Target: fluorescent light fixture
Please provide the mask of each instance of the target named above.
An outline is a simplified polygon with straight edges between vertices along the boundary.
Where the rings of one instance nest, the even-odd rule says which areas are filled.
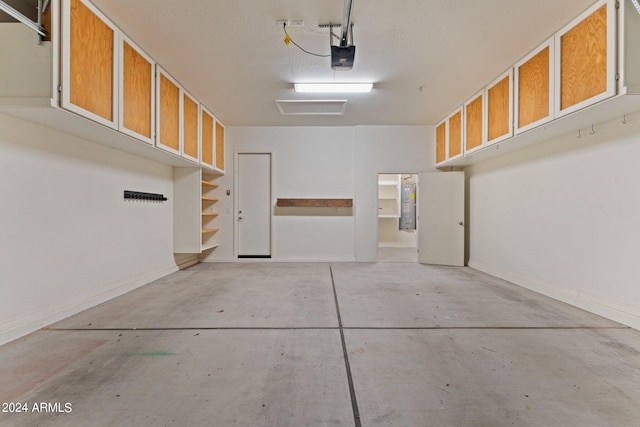
[[[305,93],[366,93],[372,91],[373,83],[294,83],[294,88],[296,92]]]

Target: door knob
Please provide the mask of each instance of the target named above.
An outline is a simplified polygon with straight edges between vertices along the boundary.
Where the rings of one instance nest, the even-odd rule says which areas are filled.
[[[460,226],[463,226],[464,224],[461,220],[459,223]]]

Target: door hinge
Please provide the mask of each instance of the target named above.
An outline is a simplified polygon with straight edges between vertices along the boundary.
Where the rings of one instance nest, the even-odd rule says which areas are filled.
[[[615,8],[618,9],[620,8],[620,4],[619,0],[616,0],[615,4]]]
[[[618,73],[616,73],[615,77],[615,81],[619,81],[620,79],[620,74]]]
[[[62,85],[59,85],[57,89],[59,90],[57,91],[61,93],[62,91]]]

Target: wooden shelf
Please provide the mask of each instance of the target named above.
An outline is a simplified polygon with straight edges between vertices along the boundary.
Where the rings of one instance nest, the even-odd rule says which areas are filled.
[[[208,229],[204,228],[206,229],[202,229],[202,234],[213,233],[214,233],[220,230],[218,228],[214,228]]]
[[[202,251],[210,250],[218,247],[220,245],[217,243],[213,243],[209,244],[203,244],[202,247]]]
[[[203,211],[202,216],[206,216],[215,217],[219,215],[219,213],[217,212],[204,212]]]
[[[311,199],[297,198],[293,199],[277,198],[277,206],[280,207],[353,207],[353,199]]]
[[[203,180],[202,183],[203,186],[208,186],[214,188],[218,188],[219,186],[219,184],[214,183],[206,181]]]
[[[219,200],[218,198],[202,197],[202,201],[210,202],[214,202],[213,203],[220,201]]]

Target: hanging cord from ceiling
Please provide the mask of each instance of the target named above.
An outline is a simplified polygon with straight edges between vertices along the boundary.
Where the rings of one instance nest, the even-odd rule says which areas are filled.
[[[302,51],[310,55],[316,56],[319,57],[329,57],[332,55],[328,54],[319,54],[311,52],[305,49],[293,40],[286,30],[286,24],[287,23],[283,24],[283,30],[286,36],[284,40],[285,44],[289,45],[289,42],[292,43]]]

